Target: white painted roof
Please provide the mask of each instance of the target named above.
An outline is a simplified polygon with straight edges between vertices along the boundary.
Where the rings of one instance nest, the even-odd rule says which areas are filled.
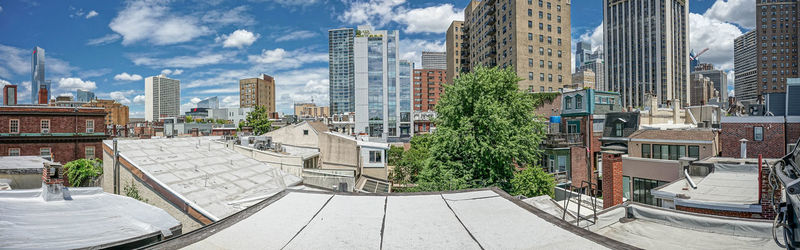
[[[27,169],[42,169],[45,162],[51,162],[38,156],[2,156],[0,159],[0,170],[13,170],[20,169],[18,170]]]
[[[156,247],[198,249],[389,249],[600,249],[630,247],[613,240],[594,234],[561,221],[498,190],[488,189],[449,193],[428,193],[392,195],[360,195],[348,193],[328,193],[301,191],[285,191],[219,223],[162,243]]]
[[[287,186],[292,186],[300,183],[303,179],[226,148],[224,144],[212,141],[220,137],[187,137],[182,138],[134,140],[119,140],[118,146],[122,156],[147,175],[188,203],[197,210],[215,220],[226,217],[247,207],[250,202],[266,198],[283,190]],[[112,141],[107,140],[103,142],[112,148]]]
[[[93,247],[116,243],[144,236],[163,234],[170,237],[172,229],[179,229],[180,223],[163,210],[128,197],[104,193],[101,188],[69,188],[71,200],[56,200],[46,201],[41,197],[42,189],[33,189],[6,191],[0,191],[0,248],[18,249],[23,248],[48,249],[68,249]]]
[[[658,198],[662,198],[673,199],[677,205],[713,209],[721,209],[731,211],[756,212],[760,212],[761,208],[758,199],[759,188],[758,173],[758,166],[754,164],[747,164],[743,165],[733,164],[714,164],[714,171],[704,177],[694,176],[690,177],[696,185],[697,189],[690,188],[685,178],[680,179],[665,186],[652,190],[652,194]],[[681,195],[681,197],[676,197],[676,195]]]

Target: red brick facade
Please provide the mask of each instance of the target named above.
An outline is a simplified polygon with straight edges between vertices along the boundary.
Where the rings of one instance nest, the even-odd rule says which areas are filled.
[[[414,69],[413,86],[413,103],[414,111],[433,111],[444,89],[443,85],[447,82],[446,70],[442,69]]]
[[[603,201],[603,207],[604,209],[623,203],[623,180],[622,157],[618,154],[609,154],[603,153],[603,179],[602,183]]]
[[[14,106],[12,107],[0,107],[0,155],[4,156],[11,155],[11,151],[23,156],[27,155],[40,156],[44,149],[49,149],[53,161],[65,163],[74,160],[86,157],[87,150],[91,153],[93,147],[94,157],[101,158],[102,140],[106,138],[106,130],[104,122],[106,113],[103,109],[91,108],[64,108],[33,106]],[[42,121],[49,121],[49,133],[43,133]],[[87,121],[92,121],[90,125],[93,130],[87,130]],[[13,119],[17,132],[11,129]]]
[[[722,157],[732,157],[739,158],[741,149],[739,140],[744,139],[748,140],[747,145],[747,158],[757,158],[760,153],[765,158],[780,158],[786,154],[784,123],[727,123],[723,122],[721,125],[720,140]],[[757,142],[754,137],[754,127],[763,127],[763,140]]]
[[[730,211],[714,210],[701,208],[687,207],[676,205],[676,210],[685,211],[695,213],[722,216],[730,217],[747,218],[759,218],[761,214],[757,213],[742,212],[734,211]]]

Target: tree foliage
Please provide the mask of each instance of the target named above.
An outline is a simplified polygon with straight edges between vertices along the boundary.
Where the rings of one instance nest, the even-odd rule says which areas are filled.
[[[508,190],[516,166],[533,166],[538,162],[540,153],[539,145],[544,136],[545,126],[536,117],[533,97],[518,90],[517,82],[521,80],[512,69],[487,68],[479,67],[474,72],[461,75],[453,85],[445,85],[445,90],[437,106],[436,131],[431,139],[429,157],[419,176],[418,186],[423,190],[438,190],[459,189],[475,187],[498,186]]]
[[[80,159],[69,162],[64,165],[65,172],[68,178],[69,184],[75,187],[90,186],[95,179],[103,173],[102,165],[102,161],[96,158],[91,160],[85,159]]]
[[[391,166],[397,166],[402,157],[404,152],[404,148],[403,147],[395,146],[392,145],[388,151],[387,163]]]
[[[555,181],[554,177],[545,172],[540,166],[530,166],[522,171],[515,173],[513,178],[511,180],[511,195],[522,195],[528,197],[534,197],[543,195],[547,195],[553,197],[554,193]]]
[[[148,201],[149,200],[140,196],[138,188],[133,180],[131,178],[131,181],[126,185],[123,188],[125,195],[134,199],[147,203]]]
[[[271,123],[272,123],[269,119],[269,114],[265,106],[257,106],[250,112],[249,112],[246,118],[244,126],[252,127],[254,134],[259,135],[265,134],[271,130]]]
[[[416,183],[419,172],[423,169],[426,162],[430,155],[429,150],[432,135],[427,134],[423,134],[412,137],[409,150],[402,153],[402,155],[395,166],[389,177],[394,183],[399,184]],[[390,159],[391,157],[391,151],[390,153]]]

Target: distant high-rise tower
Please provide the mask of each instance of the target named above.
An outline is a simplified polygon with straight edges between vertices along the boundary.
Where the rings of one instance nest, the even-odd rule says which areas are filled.
[[[592,48],[590,43],[585,41],[581,41],[576,44],[575,61],[575,68],[576,72],[581,70],[586,62],[590,59],[589,58],[592,53]]]
[[[734,40],[734,70],[735,78],[734,88],[735,96],[737,101],[755,103],[758,97],[758,84],[757,51],[758,47],[756,30],[752,30]]]
[[[463,21],[452,21],[446,33],[446,43],[447,83],[452,84],[459,74],[463,72],[469,72],[469,60],[467,39]]]
[[[219,104],[218,97],[216,96],[212,97],[210,97],[197,103],[197,108],[217,109],[219,109]]]
[[[798,29],[798,19],[800,19],[799,2],[795,0],[774,0],[766,1],[760,0],[756,2],[756,37],[760,39],[761,48],[756,50],[757,56],[757,70],[759,77],[757,90],[759,95],[776,92],[781,93],[786,92],[787,78],[797,78],[800,64],[798,56]]]
[[[701,63],[696,66],[694,70],[690,75],[701,75],[708,78],[713,83],[712,90],[719,91],[719,102],[725,106],[727,105],[728,94],[727,91],[728,85],[727,74],[723,70],[715,69],[714,68],[713,64],[705,63]],[[695,80],[695,76],[691,76],[691,80],[694,81]],[[709,96],[710,99],[716,96]],[[692,90],[696,89],[692,85]],[[701,95],[691,95],[694,96],[703,96]],[[708,100],[704,100],[706,104]]]
[[[8,106],[17,105],[17,85],[5,85],[3,88],[3,104],[4,106]]]
[[[145,119],[150,122],[157,121],[161,117],[177,117],[180,113],[180,80],[167,78],[163,73],[162,75],[149,77],[145,79]]]
[[[331,114],[339,114],[355,112],[355,101],[354,97],[355,85],[353,45],[356,34],[354,29],[350,28],[341,28],[329,30],[329,87],[330,109]]]
[[[95,99],[95,95],[94,93],[90,91],[86,91],[79,89],[77,90],[76,91],[76,101],[79,102],[83,102],[87,103]]]
[[[421,57],[421,63],[423,69],[446,69],[447,65],[446,56],[446,52],[433,52],[423,51]]]
[[[240,108],[253,108],[257,106],[262,106],[270,113],[276,112],[275,89],[276,84],[274,78],[266,74],[262,74],[261,78],[252,78],[242,79],[239,81],[240,89]]]
[[[50,93],[50,86],[45,81],[45,49],[38,47],[34,47],[32,55],[32,70],[31,93],[31,103],[36,104],[47,104],[50,98],[44,98],[46,99],[44,103],[41,103],[38,97],[40,91],[41,85],[46,85],[45,88],[47,93]]]
[[[681,104],[689,103],[689,87],[689,0],[654,0],[650,1],[632,0],[604,0],[604,23],[605,83],[611,91],[619,92],[622,97],[622,104],[627,107],[642,107],[645,103],[645,96],[650,95],[655,96],[659,104],[667,104],[678,98]]]

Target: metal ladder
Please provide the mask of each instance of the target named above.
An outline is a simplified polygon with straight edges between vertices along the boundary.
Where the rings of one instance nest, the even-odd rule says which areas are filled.
[[[568,210],[568,206],[573,196],[573,192],[577,194],[577,200],[578,209],[576,215],[575,214],[577,227],[582,219],[589,221],[593,224],[596,224],[597,220],[597,196],[603,193],[599,189],[598,191],[597,184],[592,183],[587,181],[582,181],[579,188],[570,184],[569,187],[564,189],[566,199],[564,201],[562,220],[566,220],[566,215]],[[583,217],[580,213],[583,201],[582,198],[583,193],[575,191],[579,191],[584,190],[584,188],[588,188],[586,191],[590,197],[593,214],[592,218]]]

